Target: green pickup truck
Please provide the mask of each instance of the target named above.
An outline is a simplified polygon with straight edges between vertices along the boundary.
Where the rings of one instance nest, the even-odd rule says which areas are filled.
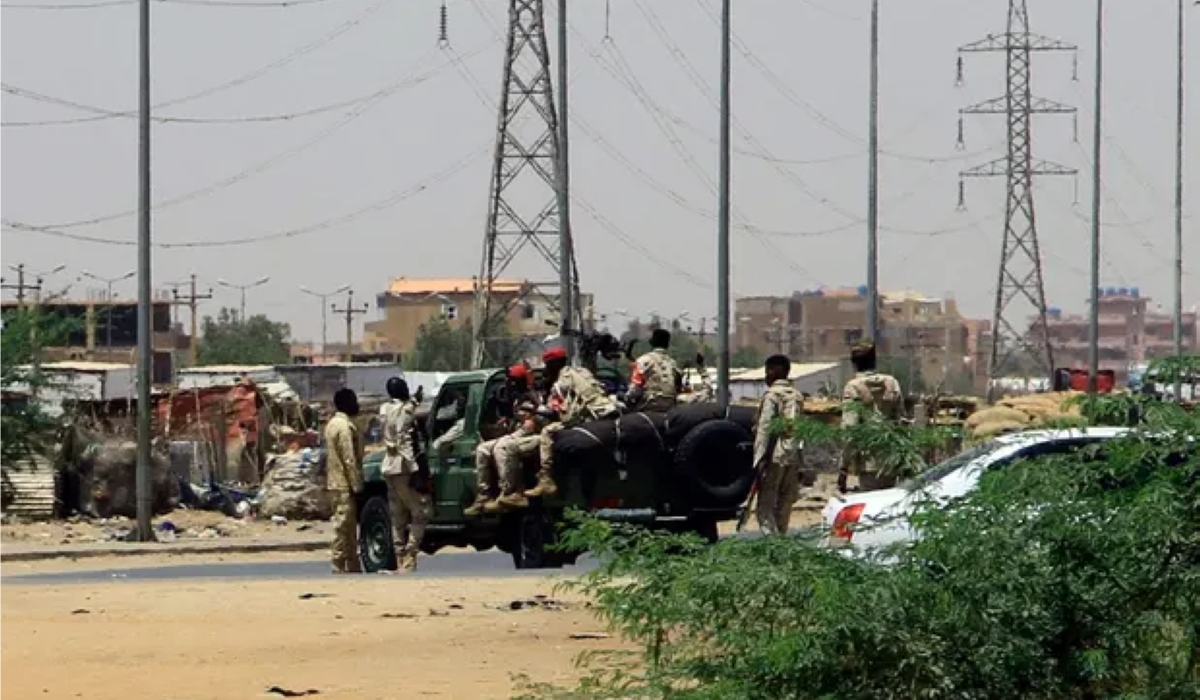
[[[548,568],[573,564],[580,552],[562,552],[552,547],[567,508],[579,508],[607,520],[642,524],[650,528],[696,532],[715,542],[718,522],[736,519],[752,483],[752,410],[734,406],[725,415],[713,404],[683,404],[667,414],[629,413],[616,420],[598,421],[558,433],[555,444],[555,477],[561,489],[553,499],[535,499],[528,510],[473,517],[463,515],[475,496],[474,448],[483,440],[498,437],[494,425],[505,403],[505,371],[497,369],[456,373],[447,378],[427,410],[418,411],[418,430],[433,482],[433,514],[421,549],[430,555],[443,547],[472,547],[480,552],[495,547],[511,555],[517,569]],[[380,473],[384,452],[369,454],[364,463],[365,488],[359,502],[360,553],[364,570],[371,572],[395,568],[386,486]],[[432,450],[432,443],[463,417],[464,433],[446,449]],[[533,486],[538,460],[536,453],[524,464],[527,483]]]

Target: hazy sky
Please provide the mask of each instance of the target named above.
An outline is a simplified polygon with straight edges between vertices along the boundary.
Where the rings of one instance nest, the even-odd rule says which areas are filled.
[[[462,276],[478,273],[486,212],[507,3],[502,0],[453,0],[448,7],[450,49],[437,48],[438,0],[327,0],[287,7],[242,7],[155,2],[153,97],[157,116],[180,119],[154,126],[154,237],[163,245],[277,236],[251,245],[156,249],[155,286],[197,273],[206,288],[221,277],[240,284],[270,274],[271,282],[248,293],[249,309],[288,321],[301,340],[319,334],[317,301],[296,291],[301,284],[321,291],[352,283],[360,299],[370,298],[396,276]],[[600,311],[712,314],[715,308],[718,35],[714,0],[572,0],[571,74],[573,217],[582,286],[596,294]],[[737,294],[781,294],[821,286],[855,286],[865,281],[868,0],[744,0],[735,6],[733,288]],[[959,107],[1003,94],[1002,54],[968,55],[964,87],[954,86],[956,47],[1005,29],[1004,0],[884,0],[881,23],[881,288],[955,294],[968,314],[990,317],[1002,229],[1003,179],[967,181],[966,211],[956,211],[958,171],[1003,154],[1003,116],[967,116],[963,150],[954,148]],[[1107,3],[1103,285],[1137,287],[1170,309],[1175,79],[1175,0],[1125,0]],[[85,237],[132,242],[136,234],[136,119],[119,117],[53,126],[16,126],[9,123],[86,118],[95,114],[5,93],[3,100],[3,216]],[[1079,44],[1079,81],[1073,83],[1071,54],[1038,55],[1033,66],[1036,93],[1080,107],[1076,143],[1071,116],[1038,116],[1034,128],[1035,155],[1083,170],[1079,177],[1041,178],[1036,191],[1049,304],[1082,311],[1087,293],[1094,1],[1029,0],[1034,31]],[[136,108],[136,4],[112,6],[64,10],[3,9],[2,59],[5,86],[117,112]],[[25,262],[34,270],[68,265],[48,286],[61,288],[83,269],[115,277],[135,267],[135,248],[4,229],[3,263]],[[1200,192],[1200,108],[1192,108],[1186,179],[1185,256],[1200,256],[1197,196]],[[1200,8],[1192,9],[1189,91],[1200,105]],[[530,218],[550,194],[526,185],[518,199]],[[1195,265],[1185,260],[1185,305],[1200,304]],[[238,303],[237,292],[219,287],[204,312]],[[550,273],[523,255],[513,273],[543,279]],[[547,1],[551,41],[555,3]],[[84,4],[96,0],[27,0]],[[85,279],[73,291],[99,286]]]

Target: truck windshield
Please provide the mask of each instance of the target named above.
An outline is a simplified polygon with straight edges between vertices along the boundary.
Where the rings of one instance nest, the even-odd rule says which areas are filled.
[[[985,457],[1003,447],[1004,443],[994,439],[970,448],[922,472],[906,482],[902,483],[900,487],[909,491],[918,489],[928,484],[939,480],[956,470],[978,459]]]

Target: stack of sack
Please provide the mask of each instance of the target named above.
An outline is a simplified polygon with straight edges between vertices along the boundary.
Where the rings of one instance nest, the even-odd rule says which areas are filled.
[[[1044,427],[1057,427],[1085,425],[1078,406],[1072,399],[1081,393],[1068,391],[1029,395],[1003,399],[995,405],[971,414],[966,421],[969,438],[973,441],[985,440],[1000,434]]]

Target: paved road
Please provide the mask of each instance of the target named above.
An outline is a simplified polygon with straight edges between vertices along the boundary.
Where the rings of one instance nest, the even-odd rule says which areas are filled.
[[[323,558],[315,558],[309,561],[181,564],[161,567],[125,568],[40,574],[13,575],[0,577],[0,583],[7,585],[36,585],[136,581],[158,581],[188,579],[283,579],[298,580],[330,577],[329,562]],[[517,577],[537,577],[552,574],[579,574],[594,568],[595,561],[587,557],[581,557],[577,565],[560,569],[532,570],[519,571],[513,568],[511,556],[495,551],[476,553],[447,553],[421,557],[419,571],[414,575],[423,578],[458,578],[492,576]]]

